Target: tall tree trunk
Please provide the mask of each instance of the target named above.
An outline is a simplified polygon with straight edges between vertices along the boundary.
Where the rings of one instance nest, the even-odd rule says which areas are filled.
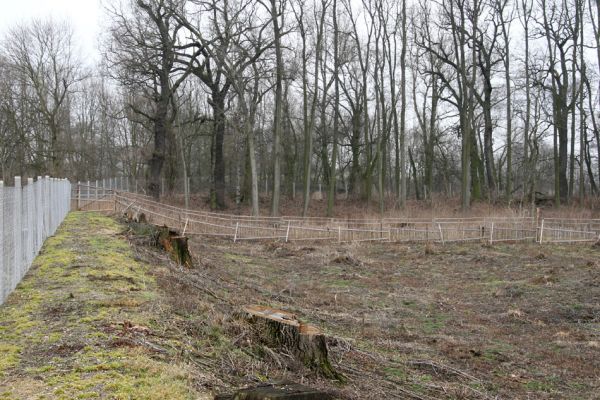
[[[327,216],[332,218],[336,192],[336,171],[337,161],[338,143],[339,117],[339,64],[339,36],[337,18],[337,0],[333,0],[333,5],[332,9],[333,15],[334,43],[334,112],[333,110],[334,117],[332,152],[330,170],[327,209]]]
[[[568,196],[570,199],[574,195],[575,167],[575,149],[576,127],[577,127],[576,120],[577,109],[576,104],[576,99],[578,92],[576,84],[578,39],[579,31],[579,4],[581,0],[575,0],[576,7],[575,14],[575,25],[572,30],[573,38],[572,60],[571,97],[571,135],[569,167],[569,177]]]
[[[431,111],[429,125],[429,137],[427,141],[425,152],[425,173],[426,191],[425,195],[430,199],[432,199],[433,191],[433,175],[434,151],[437,134],[437,108],[439,99],[438,84],[438,80],[434,76],[432,84]]]
[[[512,100],[510,65],[510,46],[508,30],[506,21],[502,21],[502,29],[506,48],[504,64],[505,64],[505,74],[506,96],[506,149],[507,153],[506,198],[509,204],[512,198],[513,187],[512,166]]]
[[[400,63],[401,69],[401,91],[400,130],[400,207],[405,209],[407,193],[406,170],[406,147],[405,143],[406,137],[405,127],[406,123],[406,62],[407,40],[407,30],[406,21],[407,15],[406,4],[406,0],[402,0],[402,42]],[[416,175],[415,177],[415,186],[416,184]]]
[[[247,139],[249,160],[250,165],[251,179],[251,196],[252,216],[259,216],[259,198],[258,177],[256,161],[256,154],[254,137],[253,124],[248,133]]]
[[[411,167],[413,177],[415,192],[415,196],[417,200],[421,200],[421,193],[420,193],[418,180],[417,171],[415,163],[411,149],[410,150],[410,146],[408,150],[408,155]]]
[[[225,171],[224,148],[225,124],[225,98],[216,88],[212,94],[212,98],[214,133],[214,151],[213,180],[214,201],[213,208],[222,209],[226,208],[225,197]]]
[[[148,162],[150,174],[148,184],[148,194],[157,200],[160,196],[161,183],[160,182],[162,169],[164,164],[167,144],[168,126],[168,117],[167,119],[169,98],[163,93],[160,100],[157,105],[156,113],[154,123],[154,146],[152,154]],[[162,84],[169,84],[165,82]]]
[[[535,166],[533,162],[533,141],[530,136],[531,114],[531,99],[529,57],[529,22],[532,7],[529,0],[521,0],[521,10],[523,18],[523,22],[525,46],[525,93],[526,97],[524,129],[524,156],[523,181],[530,197],[531,205],[531,215],[534,215],[536,205],[535,200]]]
[[[281,33],[279,25],[279,15],[276,4],[278,0],[271,0],[271,16],[273,24],[274,36],[274,41],[276,56],[276,75],[275,98],[275,106],[273,126],[273,188],[271,208],[271,216],[278,216],[279,212],[280,190],[281,169],[280,164],[280,143],[282,126],[283,86],[282,88],[283,70],[283,64],[281,42]]]

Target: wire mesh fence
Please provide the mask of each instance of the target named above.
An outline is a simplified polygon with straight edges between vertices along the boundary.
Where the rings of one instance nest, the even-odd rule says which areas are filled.
[[[20,177],[15,177],[15,187],[4,187],[4,183],[0,180],[0,197],[1,201],[0,214],[1,227],[0,242],[0,305],[4,302],[7,297],[15,288],[29,269],[46,238],[52,235],[63,220],[70,208],[70,198],[71,186],[68,180],[45,177],[40,177],[35,181],[30,177],[23,186]]]

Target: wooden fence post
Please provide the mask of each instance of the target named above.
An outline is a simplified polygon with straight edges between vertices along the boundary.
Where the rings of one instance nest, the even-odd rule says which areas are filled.
[[[286,234],[285,242],[287,243],[288,241],[290,229],[290,221],[288,221],[287,229]]]
[[[236,226],[233,240],[234,244],[237,240],[237,237],[239,225],[239,222],[236,222]]]
[[[539,244],[542,244],[543,240],[544,223],[544,221],[546,220],[542,219],[540,230],[540,233]]]

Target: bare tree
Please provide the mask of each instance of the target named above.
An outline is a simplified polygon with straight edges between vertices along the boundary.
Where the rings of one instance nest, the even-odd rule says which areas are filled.
[[[175,18],[178,5],[175,0],[136,0],[130,2],[126,9],[116,7],[109,10],[112,18],[112,25],[110,31],[110,41],[106,46],[105,54],[109,64],[108,72],[125,86],[143,93],[152,103],[149,109],[138,108],[135,103],[128,104],[134,112],[150,121],[153,132],[153,150],[148,160],[149,174],[147,190],[151,196],[158,198],[160,194],[160,179],[172,135],[171,126],[175,115],[171,109],[171,103],[178,88],[190,73],[190,68],[181,65],[177,55],[177,49],[179,45],[179,33],[183,25]]]
[[[27,86],[31,88],[35,98],[35,108],[44,122],[48,130],[48,151],[50,162],[48,169],[54,176],[61,176],[63,172],[64,149],[61,143],[67,134],[64,117],[70,112],[67,108],[68,95],[73,92],[75,84],[84,77],[81,66],[74,49],[72,28],[65,22],[58,22],[49,20],[34,20],[27,24],[20,25],[10,30],[4,42],[3,51],[5,57]]]

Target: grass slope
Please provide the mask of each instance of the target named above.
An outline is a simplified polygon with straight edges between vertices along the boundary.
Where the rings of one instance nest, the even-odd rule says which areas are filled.
[[[112,219],[93,213],[70,213],[54,237],[48,239],[29,273],[0,309],[0,399],[78,399],[99,398],[122,399],[185,399],[210,398],[197,392],[191,383],[189,366],[185,363],[173,358],[171,349],[178,347],[177,341],[162,338],[160,346],[153,343],[152,332],[160,328],[157,309],[161,303],[161,295],[148,264],[135,257],[128,242],[118,234],[124,228]]]

